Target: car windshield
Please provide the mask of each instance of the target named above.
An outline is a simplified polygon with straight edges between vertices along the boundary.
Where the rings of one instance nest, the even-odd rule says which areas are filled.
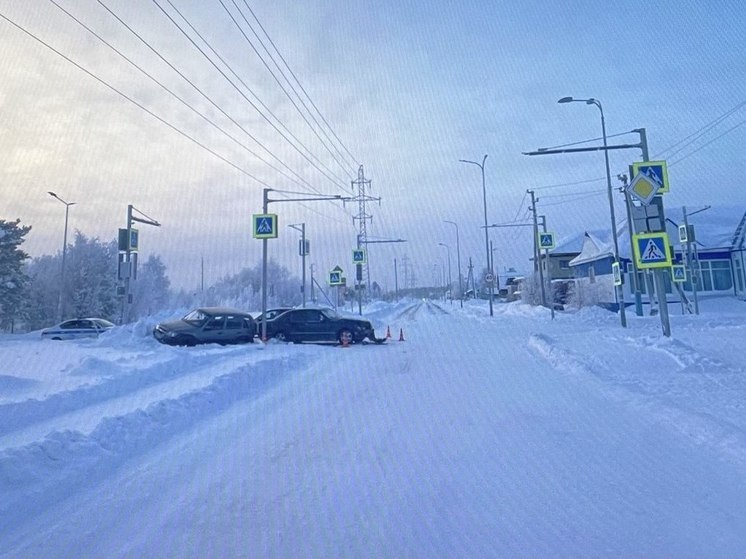
[[[200,310],[194,310],[182,318],[182,320],[188,323],[195,325],[200,325],[204,323],[210,316]]]
[[[99,326],[103,328],[111,328],[115,326],[113,323],[107,320],[103,319],[94,319],[94,322]]]

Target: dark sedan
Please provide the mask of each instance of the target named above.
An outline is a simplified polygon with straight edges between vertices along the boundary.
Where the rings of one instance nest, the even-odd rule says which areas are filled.
[[[344,345],[361,342],[366,339],[380,344],[383,340],[376,339],[372,325],[369,321],[339,315],[331,309],[291,309],[267,321],[267,337],[297,343],[308,341],[313,342],[332,342],[336,341]]]
[[[235,309],[220,307],[203,307],[195,310],[178,320],[160,323],[153,329],[153,335],[159,342],[170,345],[180,345],[191,346],[207,343],[230,344],[252,343],[256,327],[253,319],[249,313]]]

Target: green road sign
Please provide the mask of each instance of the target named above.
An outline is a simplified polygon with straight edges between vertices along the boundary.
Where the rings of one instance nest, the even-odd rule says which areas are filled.
[[[278,238],[278,220],[276,214],[253,214],[253,237],[259,239]]]

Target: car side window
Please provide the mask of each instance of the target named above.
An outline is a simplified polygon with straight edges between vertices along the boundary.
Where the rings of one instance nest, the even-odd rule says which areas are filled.
[[[78,328],[87,329],[95,329],[95,326],[92,321],[88,320],[82,320],[78,322],[80,323],[79,324]]]
[[[76,320],[72,320],[64,322],[60,325],[61,330],[62,329],[76,329],[80,328],[80,321]]]
[[[226,317],[226,324],[225,329],[232,330],[241,329],[243,321],[242,321],[241,317],[231,316]]]
[[[219,330],[223,328],[224,317],[220,316],[215,317],[211,317],[207,322],[203,330]]]

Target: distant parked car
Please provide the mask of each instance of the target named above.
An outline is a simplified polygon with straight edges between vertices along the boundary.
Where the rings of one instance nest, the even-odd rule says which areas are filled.
[[[316,342],[323,341],[331,342],[336,341],[344,344],[361,342],[366,339],[379,343],[384,341],[375,338],[374,330],[372,324],[367,320],[341,316],[331,309],[292,309],[267,320],[267,337],[297,343],[308,341]]]
[[[67,320],[52,327],[44,329],[41,334],[43,339],[59,340],[63,340],[83,338],[93,338],[97,337],[102,333],[116,326],[107,320],[99,318],[84,318]]]
[[[179,320],[163,322],[157,325],[153,331],[154,338],[163,344],[191,346],[208,343],[231,344],[252,343],[256,329],[254,320],[249,313],[231,308],[217,307],[202,307],[192,311]]]

